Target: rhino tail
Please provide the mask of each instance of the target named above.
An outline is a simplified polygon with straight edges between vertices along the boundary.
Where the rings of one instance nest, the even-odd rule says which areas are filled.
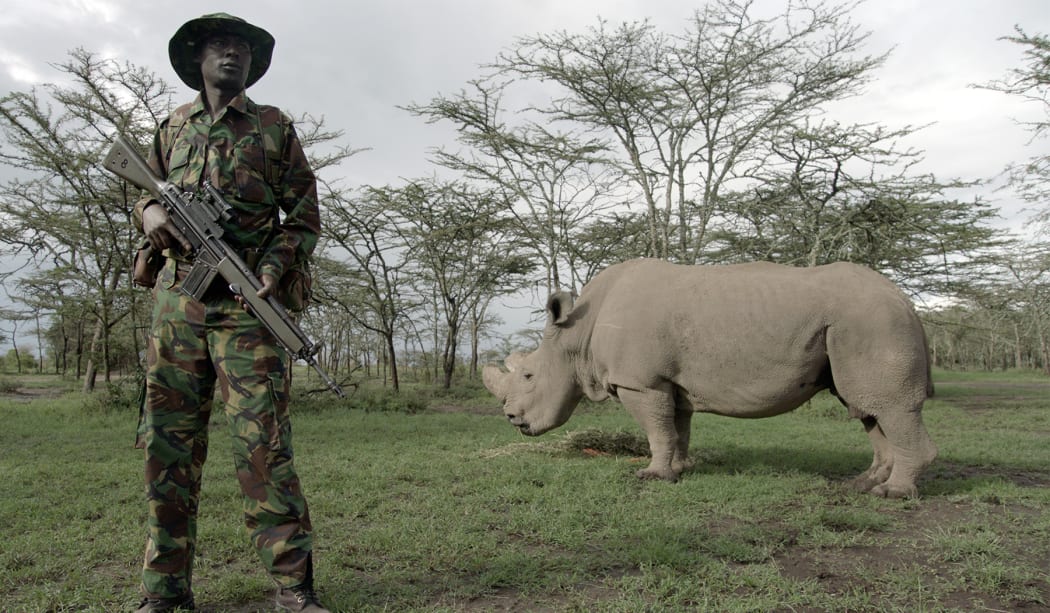
[[[924,325],[922,328],[923,339],[926,361],[926,390],[927,398],[932,398],[935,394],[935,389],[932,376],[932,356],[929,347],[928,337],[926,336]]]

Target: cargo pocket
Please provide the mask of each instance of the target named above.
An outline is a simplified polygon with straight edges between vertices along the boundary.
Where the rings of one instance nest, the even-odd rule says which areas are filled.
[[[169,159],[166,180],[185,191],[194,189],[200,180],[200,174],[203,168],[199,168],[194,172],[190,164],[190,160],[195,149],[192,142],[180,140],[173,146]]]
[[[288,389],[283,372],[272,372],[268,375],[267,384],[272,413],[270,422],[268,463],[272,464],[291,458],[291,428],[289,410],[289,396]]]

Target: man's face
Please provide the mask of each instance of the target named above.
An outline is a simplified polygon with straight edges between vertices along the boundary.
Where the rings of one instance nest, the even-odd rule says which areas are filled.
[[[200,61],[203,80],[205,84],[224,90],[239,90],[244,88],[251,64],[251,48],[247,41],[235,34],[220,34],[209,35],[204,40],[198,57]]]

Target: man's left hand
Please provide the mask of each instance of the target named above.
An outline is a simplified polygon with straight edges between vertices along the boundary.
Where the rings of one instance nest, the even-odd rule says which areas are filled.
[[[276,291],[278,279],[272,275],[263,273],[260,277],[260,281],[262,285],[256,292],[257,298],[266,299]],[[245,299],[239,294],[234,297],[237,301],[246,311],[251,312],[249,305]]]
[[[257,292],[257,296],[264,299],[273,294],[276,290],[278,280],[272,275],[263,273],[260,277],[260,279],[262,286]]]

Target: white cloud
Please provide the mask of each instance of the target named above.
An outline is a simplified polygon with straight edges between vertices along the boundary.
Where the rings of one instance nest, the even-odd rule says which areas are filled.
[[[0,65],[11,80],[20,84],[29,85],[35,85],[43,82],[46,80],[41,73],[35,69],[35,62],[25,57],[6,49],[0,49]]]

